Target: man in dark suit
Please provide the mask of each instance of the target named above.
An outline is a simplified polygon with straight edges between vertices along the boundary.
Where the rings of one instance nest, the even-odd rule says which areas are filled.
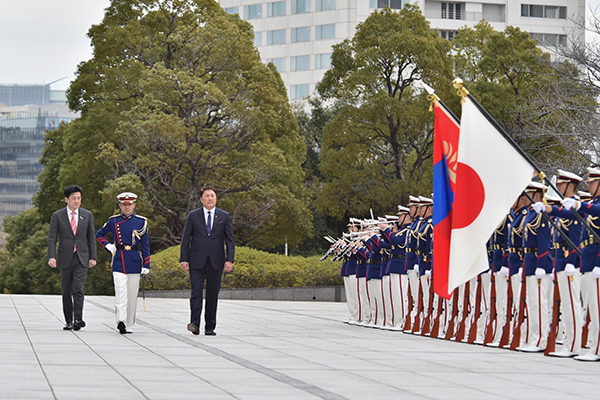
[[[53,268],[58,267],[61,275],[63,308],[66,324],[64,330],[78,330],[86,326],[83,320],[84,285],[87,275],[87,269],[96,265],[96,252],[93,215],[90,211],[80,208],[82,195],[82,189],[78,186],[70,185],[64,191],[65,201],[68,206],[57,211],[52,215],[48,236],[48,265]],[[58,240],[58,253],[56,248]]]
[[[201,202],[204,207],[191,211],[187,218],[182,236],[180,262],[184,270],[189,270],[191,286],[191,297],[190,301],[191,315],[191,320],[187,327],[193,334],[198,335],[202,308],[204,281],[206,281],[205,324],[205,335],[215,336],[217,302],[223,271],[230,272],[233,266],[235,247],[231,217],[226,211],[216,208],[217,198],[215,190],[208,185],[201,189]]]

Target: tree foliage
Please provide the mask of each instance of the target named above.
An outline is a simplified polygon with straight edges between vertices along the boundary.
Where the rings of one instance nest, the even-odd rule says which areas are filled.
[[[323,139],[321,169],[326,178],[318,203],[320,210],[340,218],[348,213],[364,215],[372,208],[377,212],[388,212],[411,194],[429,194],[431,190],[432,114],[428,112],[429,104],[426,94],[418,82],[423,81],[442,92],[449,92],[452,66],[449,54],[450,44],[431,29],[428,22],[416,6],[408,5],[397,13],[388,8],[374,12],[362,23],[358,25],[354,37],[334,46],[331,69],[327,72],[318,87],[320,94],[326,99],[335,101],[340,112],[325,126]]]
[[[72,183],[79,183],[86,193],[103,194],[87,198],[87,204],[100,222],[112,214],[114,206],[111,196],[120,190],[138,190],[145,202],[143,210],[150,218],[150,231],[154,246],[162,247],[178,243],[187,213],[199,206],[200,187],[208,183],[216,187],[220,197],[219,205],[231,212],[238,243],[267,248],[287,242],[294,246],[310,233],[312,221],[305,200],[302,165],[306,152],[280,76],[274,69],[263,64],[253,43],[252,26],[236,16],[227,15],[213,0],[113,0],[100,24],[93,26],[88,33],[94,50],[93,58],[79,65],[76,78],[68,90],[69,107],[82,112],[80,119],[49,134],[42,161],[47,168],[41,176],[41,188],[36,203],[46,216],[55,205],[57,188]]]

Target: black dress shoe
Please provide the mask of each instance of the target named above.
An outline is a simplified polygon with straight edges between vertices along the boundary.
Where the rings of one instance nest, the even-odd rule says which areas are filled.
[[[213,330],[205,330],[205,335],[210,336],[216,336],[216,332]]]
[[[188,331],[189,331],[195,335],[199,335],[199,327],[197,325],[190,323],[187,326]]]
[[[73,328],[76,332],[77,331],[86,326],[86,325],[85,321],[81,320],[75,320],[74,325],[73,323]]]
[[[117,325],[118,331],[119,329],[120,334],[126,334],[127,332],[125,323],[123,321],[119,321],[119,323]]]
[[[73,323],[67,323],[63,328],[63,330],[73,330],[74,328]]]

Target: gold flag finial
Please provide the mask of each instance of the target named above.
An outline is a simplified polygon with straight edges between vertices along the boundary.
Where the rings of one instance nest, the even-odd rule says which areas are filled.
[[[457,93],[461,98],[461,103],[464,103],[466,96],[470,93],[464,88],[463,84],[464,84],[462,79],[460,78],[455,78],[453,82],[453,85],[456,90],[457,88]]]
[[[434,94],[431,94],[427,96],[427,99],[430,101],[429,112],[432,112],[433,110],[433,105],[438,102],[440,100],[438,96]]]

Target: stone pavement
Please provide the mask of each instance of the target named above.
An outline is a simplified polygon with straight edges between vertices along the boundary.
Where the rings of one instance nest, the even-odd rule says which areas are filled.
[[[598,399],[600,391],[600,363],[586,363],[490,348],[342,324],[347,306],[343,303],[222,300],[219,305],[218,336],[192,336],[186,329],[188,318],[188,301],[184,299],[147,299],[145,311],[140,298],[136,324],[131,335],[119,335],[115,329],[113,297],[87,296],[84,314],[88,327],[78,332],[62,331],[61,297],[37,295],[0,295],[0,399],[248,399],[534,399]]]

